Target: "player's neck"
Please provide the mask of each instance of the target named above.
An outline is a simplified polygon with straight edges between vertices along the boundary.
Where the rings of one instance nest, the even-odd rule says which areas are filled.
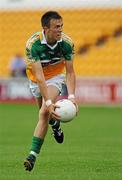
[[[55,45],[57,41],[53,39],[46,35],[45,36],[47,43],[48,44],[51,46]]]
[[[47,43],[51,46],[55,45],[56,43],[56,41],[51,39],[47,39]]]

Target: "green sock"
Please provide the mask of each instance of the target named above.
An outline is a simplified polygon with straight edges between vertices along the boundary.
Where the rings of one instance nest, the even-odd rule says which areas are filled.
[[[40,152],[40,150],[43,143],[44,139],[38,138],[40,137],[33,136],[32,138],[32,142],[31,151],[33,151],[37,153],[38,155]]]

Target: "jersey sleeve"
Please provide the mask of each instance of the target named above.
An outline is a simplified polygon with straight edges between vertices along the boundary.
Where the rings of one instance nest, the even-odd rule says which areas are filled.
[[[74,52],[74,44],[70,45],[72,44],[68,44],[64,47],[66,47],[64,55],[65,60],[73,60]]]
[[[62,43],[62,47],[63,55],[64,59],[70,61],[68,60],[73,60],[74,52],[74,44],[71,38],[70,38],[64,34],[63,33],[63,37],[62,40],[63,38],[61,45]]]
[[[30,64],[40,60],[38,53],[38,52],[35,45],[34,45],[31,47],[26,46],[26,55],[28,64]]]

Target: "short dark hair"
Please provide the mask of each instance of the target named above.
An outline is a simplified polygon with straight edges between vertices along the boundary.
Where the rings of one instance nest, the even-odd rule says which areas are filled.
[[[58,12],[54,11],[49,11],[44,14],[43,15],[41,19],[41,24],[43,28],[45,26],[50,27],[50,20],[53,19],[62,19],[62,18]]]

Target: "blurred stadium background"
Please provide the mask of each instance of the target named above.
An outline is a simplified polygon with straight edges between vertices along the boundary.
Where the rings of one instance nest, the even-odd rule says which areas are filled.
[[[122,103],[122,4],[121,0],[114,0],[108,1],[104,0],[94,1],[90,0],[82,1],[84,0],[60,1],[56,1],[52,0],[48,1],[43,1],[37,0],[35,4],[33,0],[6,0],[0,2],[0,101],[16,100],[18,99],[30,101],[32,97],[27,87],[28,84],[26,79],[14,80],[10,78],[9,65],[11,58],[17,53],[22,53],[25,57],[25,45],[28,38],[35,32],[40,31],[40,16],[47,10],[51,9],[59,11],[63,17],[64,21],[64,32],[71,36],[75,44],[75,67],[77,78],[77,87],[76,94],[79,102],[86,103]]]

